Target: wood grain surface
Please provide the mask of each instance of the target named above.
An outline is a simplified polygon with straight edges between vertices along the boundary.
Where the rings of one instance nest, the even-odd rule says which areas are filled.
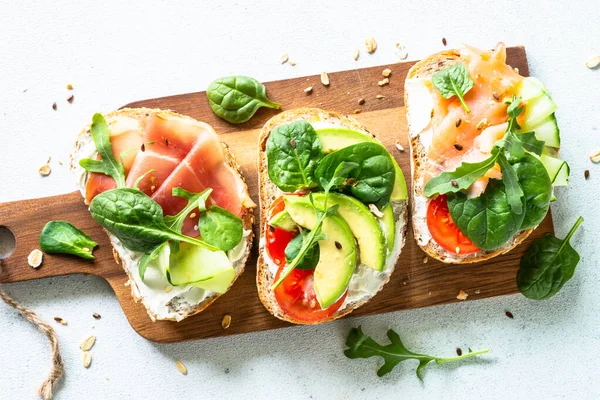
[[[271,316],[258,300],[255,279],[258,239],[256,239],[245,272],[230,290],[205,311],[181,322],[152,322],[142,305],[133,302],[125,273],[114,261],[108,239],[100,227],[92,219],[79,192],[58,196],[0,204],[0,226],[6,226],[14,232],[18,246],[13,254],[0,262],[0,282],[5,283],[76,273],[90,273],[106,279],[113,289],[132,327],[145,338],[160,342],[172,342],[272,329],[290,325]],[[408,69],[415,63],[409,62],[328,74],[331,82],[328,88],[321,84],[319,75],[266,83],[267,93],[272,100],[282,103],[284,109],[311,106],[349,114],[361,110],[354,117],[378,137],[398,161],[408,181],[410,177],[409,153],[397,151],[396,140],[408,149],[403,99],[403,85]],[[354,312],[353,316],[375,314],[455,302],[460,289],[469,294],[467,301],[517,292],[515,278],[521,256],[532,241],[554,230],[550,213],[539,227],[525,242],[510,253],[482,263],[466,265],[447,265],[431,260],[424,262],[425,255],[414,241],[410,225],[406,243],[391,281],[371,302]],[[249,122],[239,125],[231,125],[217,118],[210,109],[204,91],[130,103],[125,107],[153,107],[173,110],[211,124],[230,147],[241,167],[253,199],[257,204],[257,136],[262,125],[279,111],[262,108]],[[27,265],[27,256],[38,244],[40,230],[49,220],[66,220],[83,230],[99,243],[95,262],[65,255],[44,255],[43,265],[36,270]],[[529,71],[523,47],[508,48],[508,63],[527,77]],[[392,69],[389,86],[379,87],[377,83],[384,68]],[[221,320],[226,313],[232,316],[231,326],[225,331],[221,326]],[[306,94],[303,89],[313,86],[312,94]],[[357,103],[362,97],[365,101],[362,106]]]

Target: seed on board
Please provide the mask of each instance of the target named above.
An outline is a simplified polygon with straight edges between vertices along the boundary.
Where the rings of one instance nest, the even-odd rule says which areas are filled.
[[[29,254],[28,259],[28,263],[31,267],[36,268],[40,267],[40,266],[42,262],[43,254],[40,250],[36,249],[35,249]]]
[[[358,104],[361,105],[365,104],[365,100],[364,98],[360,98],[358,101]]]
[[[397,140],[395,144],[396,146],[396,147],[400,152],[404,152],[405,150],[403,146],[402,146]]]
[[[373,215],[374,215],[378,218],[383,218],[384,215],[375,204],[369,204],[369,209]]]
[[[443,37],[442,39],[442,43],[445,47],[447,45],[447,41],[445,37]]]
[[[374,37],[370,37],[365,39],[365,43],[366,49],[369,54],[371,54],[375,52],[377,48],[377,43]]]
[[[65,326],[67,325],[67,321],[60,317],[54,317],[54,320],[58,323]]]
[[[67,99],[68,102],[71,103],[72,103],[74,99],[74,95],[70,95]]]
[[[463,353],[461,348],[457,348],[456,351],[456,352],[458,356],[462,356]]]
[[[183,363],[179,360],[176,360],[176,365],[180,373],[184,375],[187,375],[187,369]]]
[[[288,53],[284,53],[280,58],[280,63],[283,64],[287,62],[289,58],[288,55]]]
[[[101,315],[97,313],[94,313],[92,314],[93,318],[97,319],[101,319]]]
[[[227,329],[230,327],[231,321],[231,315],[227,314],[225,314],[221,322],[222,329]]]
[[[590,160],[595,163],[599,163],[600,161],[600,149],[597,149],[591,153],[590,156]]]
[[[92,335],[91,335],[80,344],[80,349],[83,351],[89,351],[94,345],[96,340],[96,336]]]
[[[353,112],[353,114],[359,114],[361,111],[361,109],[355,109]]]
[[[458,187],[459,186],[456,180],[452,179],[451,181],[451,185],[454,187]]]
[[[459,151],[462,151],[463,150],[463,146],[457,143],[455,144],[454,145],[455,149]]]
[[[353,58],[355,61],[358,60],[359,56],[360,56],[360,52],[358,48],[355,48],[353,54]]]
[[[586,62],[586,67],[590,69],[594,69],[600,66],[600,56],[595,56],[591,58]]]
[[[383,99],[386,97],[384,96],[379,94],[379,95],[376,96],[377,99]]]
[[[38,171],[40,175],[45,177],[49,175],[51,172],[51,168],[49,164],[45,164],[41,166]]]
[[[73,90],[73,85],[69,83],[69,84],[66,85],[66,88],[69,90]]]
[[[408,56],[408,53],[405,47],[405,46],[400,43],[396,43],[396,49],[395,51],[397,55],[401,60],[405,60]]]
[[[389,78],[384,78],[384,79],[378,82],[379,87],[380,86],[384,86],[388,84],[389,84]]]
[[[584,173],[584,178],[587,179],[588,179],[590,174],[589,170],[585,170]]]
[[[329,86],[330,82],[328,75],[326,72],[322,72],[320,77],[321,79],[321,83],[325,86]]]
[[[89,351],[84,351],[82,357],[83,362],[83,366],[86,368],[89,368],[92,359],[91,354]]]
[[[460,291],[456,298],[459,300],[466,300],[468,296],[469,295],[462,290],[460,290]]]
[[[505,314],[508,318],[513,319],[514,317],[514,316],[510,311],[506,311]]]
[[[457,119],[455,125],[457,128],[461,125],[462,119],[458,118],[460,119]]]
[[[311,94],[313,90],[313,86],[310,86],[306,88],[305,87],[304,92],[307,94]]]
[[[52,105],[52,109],[56,111],[57,109],[57,105],[55,101]]]
[[[423,262],[424,264],[428,262],[428,258],[426,255],[423,259]]]
[[[388,68],[387,68],[382,71],[382,75],[387,78],[388,77],[392,74],[392,71]]]

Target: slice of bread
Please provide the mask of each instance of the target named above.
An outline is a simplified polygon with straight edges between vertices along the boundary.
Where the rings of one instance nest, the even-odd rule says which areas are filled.
[[[129,277],[128,284],[131,288],[132,296],[135,302],[142,302],[152,320],[166,320],[179,321],[202,311],[217,299],[221,294],[212,292],[205,292],[201,289],[189,286],[185,287],[175,287],[168,293],[164,291],[168,283],[164,277],[164,282],[160,281],[160,276],[156,276],[157,280],[153,288],[142,282],[139,276],[138,267],[142,254],[128,250],[122,245],[117,237],[107,232],[112,244],[115,261],[120,264]],[[84,198],[86,194],[86,184],[91,174],[79,165],[79,159],[96,157],[97,152],[90,133],[91,126],[87,125],[81,132],[77,138],[75,145],[70,157],[70,169],[76,175],[77,185]],[[118,121],[135,126],[137,120],[137,129],[143,131],[147,117],[154,113],[158,113],[168,118],[180,118],[194,121],[191,117],[185,116],[169,111],[157,109],[138,108],[136,109],[123,109],[104,114],[109,127]],[[253,237],[252,230],[253,220],[252,203],[242,205],[243,209],[241,218],[243,222],[245,246],[239,257],[233,264],[236,274],[231,286],[243,271],[251,250]],[[226,144],[222,142],[225,154],[225,163],[239,175],[240,190],[247,194],[247,187],[238,165]],[[148,274],[152,268],[148,268],[146,282],[148,281]]]
[[[482,251],[475,253],[462,255],[447,251],[433,240],[427,226],[426,219],[427,206],[430,200],[423,195],[424,185],[423,177],[425,172],[427,153],[420,136],[422,132],[411,126],[410,122],[411,104],[410,94],[405,85],[405,109],[409,123],[408,131],[411,157],[412,193],[411,206],[412,222],[415,239],[424,252],[433,258],[445,263],[454,263],[459,264],[483,261],[508,252],[525,240],[534,229],[529,229],[518,232],[509,242],[497,249],[489,251]],[[460,61],[460,53],[456,50],[448,50],[433,55],[417,63],[409,70],[406,80],[415,79],[426,79],[431,78],[433,74]]]
[[[352,118],[335,112],[330,112],[315,108],[301,108],[280,113],[268,121],[260,132],[258,141],[259,147],[258,161],[260,213],[260,232],[259,253],[257,265],[257,283],[259,298],[268,311],[278,318],[295,324],[307,324],[304,322],[298,321],[285,313],[280,307],[271,288],[274,281],[276,266],[267,253],[266,249],[265,232],[267,228],[267,218],[271,204],[277,198],[283,194],[269,179],[267,167],[266,145],[270,134],[276,127],[301,119],[305,120],[310,123],[328,123],[352,129],[373,137],[359,122]],[[313,324],[331,321],[347,315],[357,308],[366,303],[381,290],[388,281],[396,265],[402,248],[405,242],[407,211],[406,201],[392,202],[396,224],[396,232],[393,252],[387,256],[385,268],[381,273],[372,270],[377,277],[378,281],[376,289],[364,296],[351,300],[349,296],[341,308],[329,317],[319,321],[312,322]],[[364,265],[357,266],[357,272],[359,268],[370,268]]]

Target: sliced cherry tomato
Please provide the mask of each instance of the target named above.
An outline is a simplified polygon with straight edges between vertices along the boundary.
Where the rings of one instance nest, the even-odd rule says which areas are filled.
[[[265,238],[266,236],[266,247],[268,254],[275,263],[279,266],[284,266],[286,262],[285,249],[290,241],[299,233],[297,232],[291,232],[276,228],[273,227],[267,224]],[[269,220],[271,218],[276,214],[284,210],[285,208],[285,204],[282,197],[280,197],[273,202],[268,218]]]
[[[427,212],[427,226],[433,238],[440,246],[449,251],[458,254],[472,254],[481,250],[465,235],[464,235],[453,221],[448,208],[446,195],[441,195],[430,201]]]
[[[322,310],[317,300],[314,288],[314,270],[306,270],[294,269],[286,278],[275,290],[275,296],[278,303],[282,310],[289,316],[298,322],[307,323],[316,323],[333,315],[343,304],[347,295],[347,292],[336,302],[326,309]],[[285,267],[281,267],[276,275],[275,280],[277,280]]]

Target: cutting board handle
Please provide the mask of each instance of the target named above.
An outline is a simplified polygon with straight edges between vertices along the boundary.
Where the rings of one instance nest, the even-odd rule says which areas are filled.
[[[14,252],[4,259],[0,259],[0,283],[6,283],[55,276],[78,273],[88,273],[106,277],[112,273],[119,272],[120,268],[113,259],[112,252],[107,236],[99,225],[94,222],[79,192],[75,192],[67,194],[44,198],[4,203],[0,203],[0,225],[9,229],[14,234],[16,245]],[[65,220],[82,230],[100,245],[94,252],[96,260],[87,260],[70,255],[56,254],[44,254],[41,266],[35,270],[28,263],[28,255],[35,249],[39,249],[39,236],[46,223],[52,220]],[[0,243],[0,248],[4,254],[11,241],[3,235],[3,243]]]

